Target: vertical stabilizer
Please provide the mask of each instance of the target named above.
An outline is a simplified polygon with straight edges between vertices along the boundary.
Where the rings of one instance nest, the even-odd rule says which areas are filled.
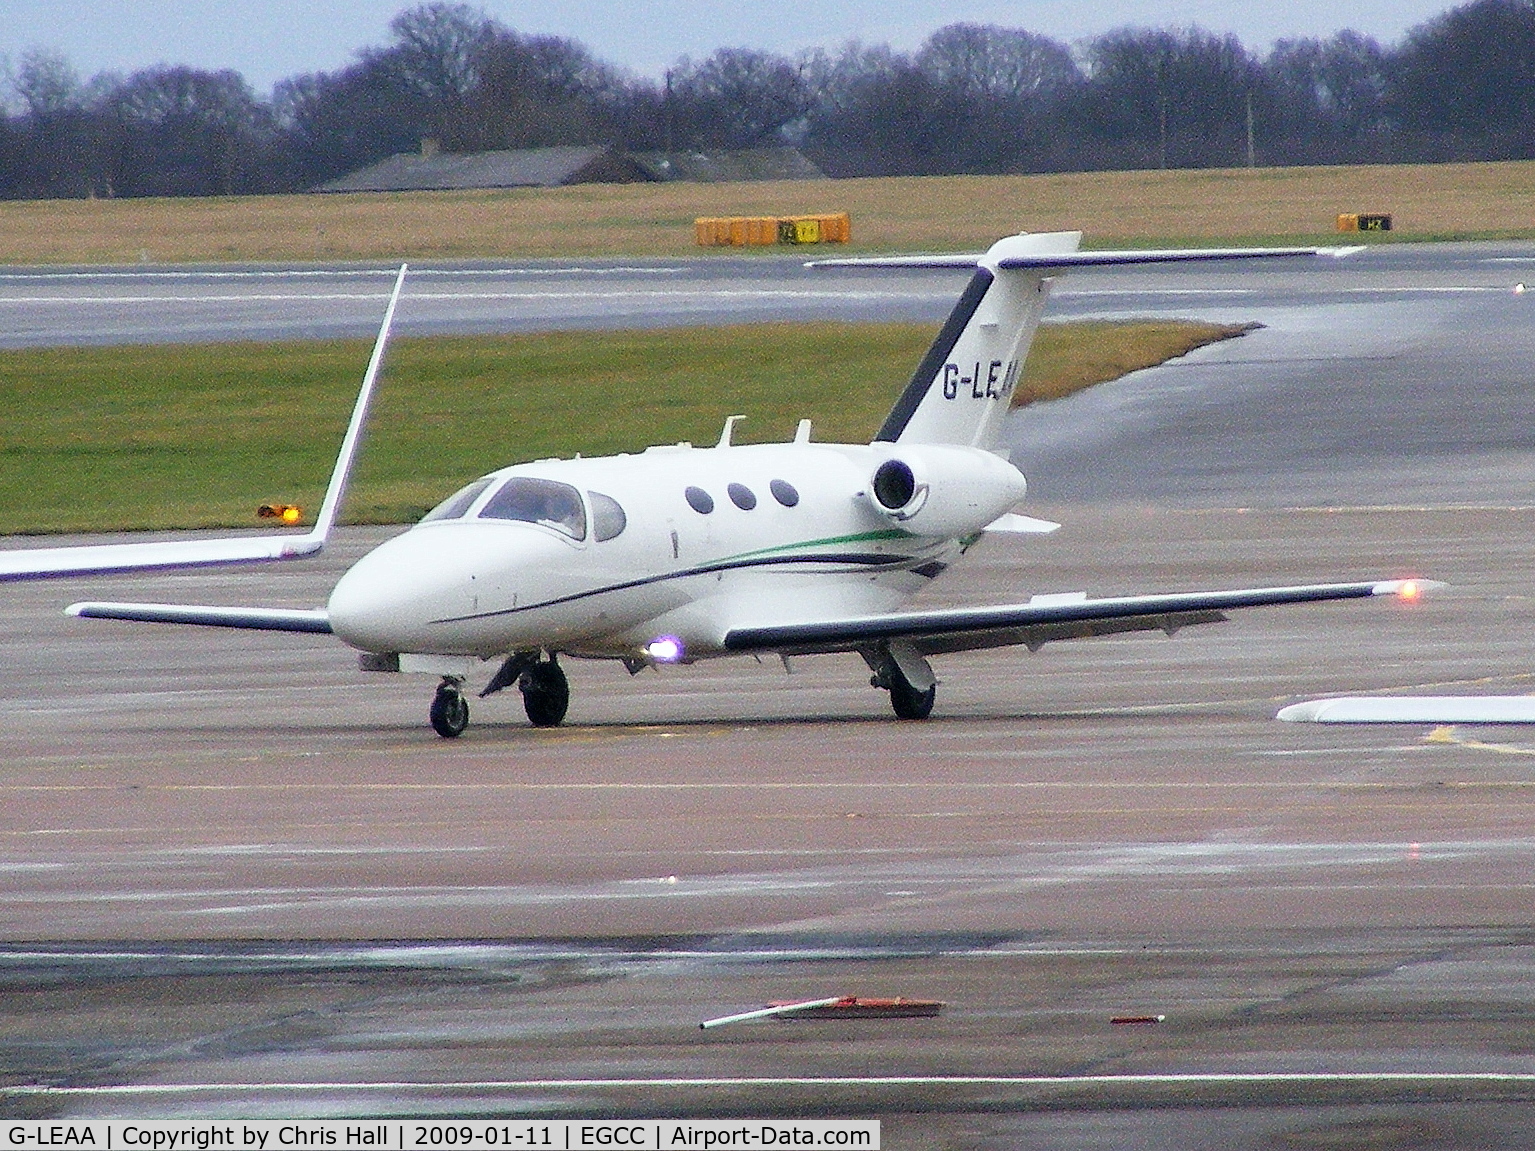
[[[1015,235],[999,241],[977,261],[975,274],[874,440],[891,442],[953,444],[989,449],[995,446],[1054,278],[1050,268],[1003,266],[1009,260],[1075,253],[1082,237],[1080,231]]]

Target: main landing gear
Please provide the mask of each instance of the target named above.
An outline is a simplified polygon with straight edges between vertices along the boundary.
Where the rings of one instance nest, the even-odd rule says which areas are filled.
[[[920,720],[929,717],[935,701],[937,682],[926,660],[914,650],[889,645],[862,653],[872,672],[870,685],[889,691],[892,709],[899,719]]]
[[[530,722],[537,727],[559,726],[566,714],[570,696],[568,681],[552,652],[546,661],[537,651],[515,653],[509,657],[480,694],[482,698],[515,684],[522,693],[525,712]],[[468,725],[469,709],[463,691],[464,679],[458,676],[445,676],[438,687],[429,712],[432,727],[443,738],[454,738],[461,734]]]

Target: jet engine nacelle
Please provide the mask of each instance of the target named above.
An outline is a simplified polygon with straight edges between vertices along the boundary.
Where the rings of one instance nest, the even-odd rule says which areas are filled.
[[[895,525],[920,536],[957,537],[978,531],[1013,508],[1025,496],[1026,479],[1014,466],[993,453],[974,448],[939,445],[896,446],[874,468],[865,495],[875,509]]]

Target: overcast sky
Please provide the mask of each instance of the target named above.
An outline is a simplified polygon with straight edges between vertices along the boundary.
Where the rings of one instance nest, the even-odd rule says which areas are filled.
[[[1235,32],[1248,47],[1265,52],[1276,38],[1327,35],[1348,26],[1390,44],[1414,25],[1455,5],[1441,0],[1356,0],[1347,4],[1315,0],[871,0],[485,0],[479,6],[515,30],[575,37],[602,59],[657,77],[682,54],[703,57],[719,47],[750,47],[790,54],[810,46],[836,48],[851,38],[910,50],[944,24],[966,21],[1025,28],[1069,43],[1127,24],[1155,27],[1200,26],[1212,32]],[[348,63],[360,47],[387,44],[390,17],[413,3],[406,0],[5,0],[0,5],[0,54],[12,61],[29,47],[60,50],[84,77],[109,69],[127,72],[161,62],[236,69],[264,96],[275,81],[298,73],[334,69]]]

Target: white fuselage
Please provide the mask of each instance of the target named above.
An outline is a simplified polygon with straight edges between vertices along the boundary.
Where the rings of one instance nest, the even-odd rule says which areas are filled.
[[[914,594],[959,554],[969,539],[1023,498],[1024,478],[1000,457],[971,447],[905,448],[898,444],[847,445],[799,443],[709,448],[659,447],[634,455],[518,464],[498,472],[450,518],[429,518],[365,556],[336,584],[327,611],[337,636],[363,651],[482,657],[540,648],[583,656],[646,659],[660,636],[680,641],[683,660],[723,654],[722,638],[732,628],[837,618],[890,611]],[[917,491],[904,515],[879,505],[870,484],[877,467],[904,454],[916,459]],[[923,476],[942,472],[944,496],[931,499]],[[941,534],[924,531],[923,514],[933,519]]]

